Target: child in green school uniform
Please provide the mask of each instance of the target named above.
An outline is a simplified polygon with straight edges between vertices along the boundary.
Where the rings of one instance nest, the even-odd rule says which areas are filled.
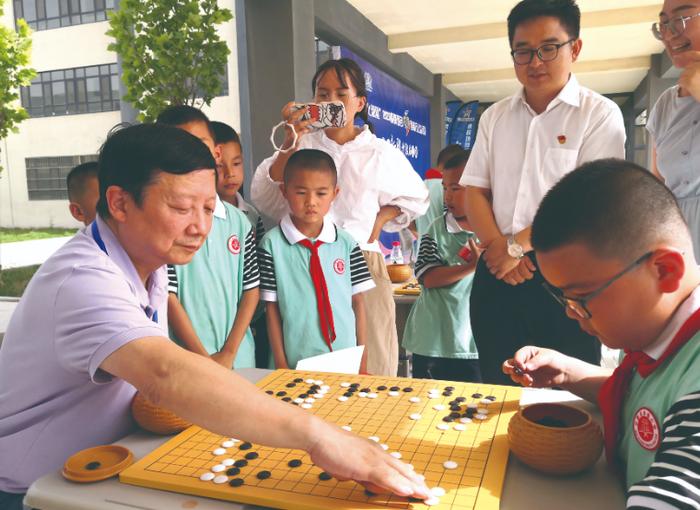
[[[442,183],[447,210],[431,224],[426,233],[422,236],[415,271],[422,288],[421,295],[413,306],[406,323],[403,339],[403,348],[413,353],[413,377],[472,382],[479,382],[481,378],[477,351],[471,329],[469,317],[469,296],[472,286],[473,274],[479,254],[479,249],[466,217],[463,187],[458,184],[468,158],[468,151],[461,150],[444,164]],[[472,253],[465,259],[460,256],[460,252],[466,245]]]
[[[628,493],[627,508],[699,508],[700,435],[700,271],[695,260],[691,235],[673,194],[647,170],[624,160],[599,160],[585,164],[565,177],[546,194],[535,216],[532,228],[532,242],[546,288],[583,330],[599,338],[608,347],[625,350],[625,356],[615,372],[548,349],[526,345],[503,364],[503,372],[524,386],[557,386],[599,403],[604,419],[607,460],[623,473]]]
[[[211,358],[227,368],[250,368],[256,366],[254,340],[249,326],[259,300],[259,277],[254,230],[245,215],[232,205],[225,203],[217,196],[211,229],[204,244],[188,264],[168,267],[168,320],[172,337],[186,349]],[[170,106],[159,115],[157,122],[180,128],[201,139],[209,148],[219,165],[221,157],[220,148],[215,145],[213,133],[208,118],[198,109],[184,105]],[[186,209],[189,205],[187,201],[173,203],[170,207]]]
[[[332,202],[338,193],[336,168],[333,159],[325,152],[313,149],[303,149],[294,153],[286,164],[282,192],[289,205],[291,213],[282,218],[279,226],[269,231],[260,242],[258,254],[261,272],[261,299],[266,302],[267,325],[275,368],[294,368],[299,360],[316,355],[365,344],[365,313],[362,293],[375,286],[360,248],[351,236],[335,225],[327,215]],[[361,373],[366,371],[366,356],[362,357]]]

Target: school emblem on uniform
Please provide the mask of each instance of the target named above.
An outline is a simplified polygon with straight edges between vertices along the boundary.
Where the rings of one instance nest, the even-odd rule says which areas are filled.
[[[659,447],[660,441],[660,429],[658,421],[652,411],[648,408],[642,407],[635,413],[633,421],[633,429],[635,438],[640,445],[646,450],[653,451]]]
[[[565,144],[567,140],[566,136],[562,134],[562,135],[557,136],[557,140],[560,145],[561,145]]]
[[[411,127],[411,123],[409,115],[409,110],[405,110],[404,113],[402,121],[406,136],[410,135]]]
[[[232,254],[236,255],[240,254],[241,248],[240,242],[238,236],[234,234],[230,236],[227,242],[227,246],[229,250]]]
[[[345,266],[345,261],[339,258],[334,261],[333,266],[334,269],[337,274],[342,275],[344,274],[346,265]]]

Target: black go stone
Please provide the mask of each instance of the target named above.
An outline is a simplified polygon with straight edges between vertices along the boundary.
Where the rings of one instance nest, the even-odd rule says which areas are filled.
[[[372,492],[367,489],[366,488],[364,492],[367,497],[371,497],[376,496],[376,494]],[[393,391],[395,391],[394,389]],[[422,500],[421,501],[422,503]]]
[[[240,450],[248,450],[252,448],[252,444],[248,442],[243,442],[239,447]]]
[[[492,395],[484,397],[488,400],[492,401],[492,402],[496,400],[497,398],[495,396]]]
[[[358,383],[353,383],[349,386],[352,388],[359,388],[360,386],[360,384]]]
[[[454,421],[454,417],[453,417],[450,415],[443,417],[443,421],[449,423]]]
[[[229,481],[229,485],[232,487],[239,487],[245,484],[244,479],[240,478],[235,478]]]
[[[413,388],[411,387],[406,387],[402,389],[404,390],[403,391],[408,393],[413,391]]]
[[[455,419],[459,418],[462,415],[458,412],[451,412],[449,416]]]
[[[299,404],[295,402],[292,401],[291,404],[297,406],[299,406]]]
[[[247,466],[248,462],[249,461],[242,459],[238,459],[240,460],[236,460],[234,464],[235,467],[240,468]]]
[[[305,399],[308,398],[309,395],[307,393],[303,393],[299,395],[299,398]]]
[[[314,384],[310,386],[310,390],[314,390],[315,391],[320,389],[320,386],[315,384]]]
[[[442,394],[443,396],[448,397],[452,396],[452,392],[448,391],[444,391]]]
[[[386,386],[382,385],[380,386],[378,386],[377,389],[379,391],[384,391],[388,388]]]
[[[390,391],[399,391],[400,389],[400,387],[396,386],[392,386],[390,389]]]
[[[293,380],[293,382],[298,383],[302,383],[304,380],[301,378],[297,378]]]
[[[362,388],[360,391],[362,392],[369,393],[371,392],[371,388]]]
[[[89,471],[95,470],[101,467],[101,463],[97,461],[87,463],[84,468],[87,470],[91,470]]]
[[[294,468],[298,467],[302,465],[302,461],[298,459],[293,459],[288,462],[288,466],[292,468]]]
[[[292,400],[292,398],[290,397],[284,397],[282,400],[285,402],[291,402]]]
[[[329,473],[325,472],[321,472],[318,476],[320,480],[325,481],[332,479],[332,477]]]
[[[479,399],[483,397],[483,395],[479,393],[474,393],[473,395],[472,393],[472,398],[477,399]]]
[[[230,467],[226,472],[228,476],[235,476],[239,474],[240,472],[240,468],[236,467]]]
[[[456,402],[461,403],[466,401],[466,398],[462,396],[455,398],[455,400]]]
[[[354,393],[349,391],[345,393],[344,392],[344,396],[349,398],[353,396],[354,394]]]
[[[272,395],[275,393],[271,390],[267,390],[266,393],[270,395]]]
[[[456,405],[451,405],[450,410],[453,411],[461,411],[461,407],[460,406],[455,404]]]
[[[275,396],[282,397],[286,395],[286,391],[279,391],[275,394],[277,395]]]
[[[296,383],[290,382],[291,383],[287,383],[286,386],[288,388],[292,388],[296,386]]]
[[[260,455],[256,452],[250,452],[245,455],[245,457],[246,459],[251,460],[257,459],[259,456]]]
[[[454,391],[455,389],[455,387],[451,386],[447,386],[443,389],[445,389],[445,391]]]
[[[256,475],[258,479],[263,480],[270,478],[272,472],[264,470],[262,471],[261,471]]]

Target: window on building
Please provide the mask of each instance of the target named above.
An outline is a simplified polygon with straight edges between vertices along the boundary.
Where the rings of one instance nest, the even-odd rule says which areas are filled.
[[[104,65],[49,71],[38,73],[30,86],[21,88],[21,99],[22,105],[28,112],[31,117],[40,117],[111,111],[119,110],[119,80],[117,72],[117,64],[104,64]]]
[[[33,30],[43,30],[107,20],[107,11],[115,9],[115,0],[14,0],[14,13],[15,19],[24,18]]]
[[[82,155],[78,156],[65,156],[49,157],[25,158],[27,180],[28,196],[29,200],[67,200],[68,196],[66,184],[66,178],[71,169],[79,164],[97,160],[97,155]]]

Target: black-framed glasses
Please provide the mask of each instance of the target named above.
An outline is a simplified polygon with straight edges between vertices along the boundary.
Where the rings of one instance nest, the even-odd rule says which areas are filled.
[[[575,298],[565,296],[561,290],[551,285],[545,281],[543,285],[548,292],[564,307],[570,309],[582,319],[590,319],[592,316],[586,305],[593,299],[598,296],[615,282],[626,274],[637,268],[651,256],[654,252],[650,251],[641,256],[634,262],[615,275],[597,289],[583,296]]]
[[[655,38],[662,41],[669,31],[673,36],[677,36],[681,34],[685,31],[688,21],[699,16],[700,16],[700,12],[689,16],[680,16],[663,21],[653,23],[651,29]]]
[[[519,65],[525,65],[530,64],[536,54],[542,62],[546,62],[551,61],[557,58],[560,48],[577,40],[574,38],[561,43],[547,43],[535,49],[516,49],[511,51],[511,55],[515,63]]]

